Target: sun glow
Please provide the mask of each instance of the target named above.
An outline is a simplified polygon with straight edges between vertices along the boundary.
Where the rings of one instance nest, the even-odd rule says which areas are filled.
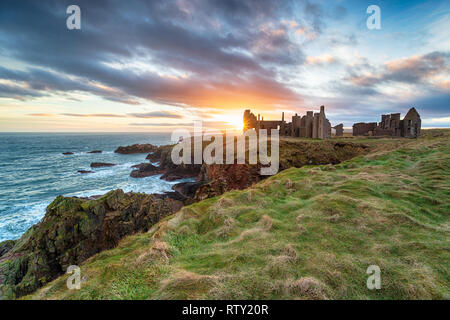
[[[234,130],[239,130],[237,131],[243,130],[243,116],[240,114],[232,114],[228,115],[224,115],[220,117],[228,124],[233,127]]]

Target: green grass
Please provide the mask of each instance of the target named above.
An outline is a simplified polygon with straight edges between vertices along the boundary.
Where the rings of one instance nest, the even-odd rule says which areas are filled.
[[[450,132],[445,130],[426,132],[420,140],[357,138],[356,141],[372,145],[372,152],[337,165],[309,166],[288,169],[246,190],[232,192],[185,207],[175,215],[166,218],[147,233],[126,237],[117,248],[103,252],[87,260],[81,267],[85,279],[80,290],[68,290],[64,284],[68,276],[63,276],[26,298],[37,299],[307,299],[448,299],[450,278],[449,270],[450,154]],[[382,290],[369,290],[366,286],[367,277],[366,270],[369,265],[378,265],[381,269]]]

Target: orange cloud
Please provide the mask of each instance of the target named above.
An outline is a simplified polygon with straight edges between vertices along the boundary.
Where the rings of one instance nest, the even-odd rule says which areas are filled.
[[[312,56],[305,57],[308,64],[313,65],[318,65],[327,64],[335,62],[335,58],[332,55],[328,54],[322,54],[324,55],[314,57]]]
[[[29,116],[40,117],[53,117],[54,115],[55,114],[43,113],[31,113],[33,114],[28,114]]]

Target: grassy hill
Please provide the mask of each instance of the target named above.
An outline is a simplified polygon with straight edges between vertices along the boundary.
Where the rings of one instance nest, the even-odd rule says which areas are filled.
[[[66,286],[67,275],[57,279],[26,298],[31,299],[417,299],[450,299],[450,240],[450,130],[428,130],[419,140],[362,138],[351,140],[366,143],[374,147],[370,153],[336,165],[310,166],[288,169],[243,191],[234,191],[184,207],[177,213],[162,220],[147,233],[126,237],[116,248],[96,254],[81,265],[83,280],[81,290],[68,290]],[[370,290],[366,288],[367,275],[366,270],[369,265],[378,265],[381,270],[381,290]]]

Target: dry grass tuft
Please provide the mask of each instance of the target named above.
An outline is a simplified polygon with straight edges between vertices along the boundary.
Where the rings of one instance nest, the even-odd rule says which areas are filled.
[[[155,225],[155,227],[150,230],[149,233],[153,233],[152,238],[152,239],[156,240],[161,239],[167,234],[167,221],[161,221],[160,223]]]
[[[184,211],[182,210],[177,213],[173,215],[173,216],[167,223],[167,227],[169,230],[173,230],[178,226],[179,226],[184,219]]]
[[[221,197],[214,206],[216,209],[227,208],[233,205],[234,204],[233,200],[230,199],[225,197]]]
[[[170,249],[169,245],[165,242],[159,240],[155,240],[150,247],[150,249],[140,255],[136,260],[137,263],[140,264],[144,263],[149,262],[152,260],[161,260],[166,263],[170,262],[169,261],[170,253]]]
[[[289,257],[290,258],[292,262],[296,262],[298,260],[298,256],[297,252],[294,247],[290,244],[287,244],[284,249],[283,252],[284,250],[285,255]]]
[[[312,277],[303,277],[293,282],[289,281],[287,283],[287,287],[290,293],[294,295],[300,296],[302,298],[312,299],[316,300],[320,300],[327,299],[324,288],[323,284],[318,280]]]
[[[183,270],[176,273],[172,275],[167,279],[161,281],[161,291],[165,294],[161,297],[164,299],[199,299],[206,295],[211,288],[215,287],[218,283],[218,277],[214,276],[205,275],[201,275]]]
[[[209,216],[211,220],[212,219],[220,218],[227,215],[228,209],[232,208],[234,205],[234,201],[228,198],[222,197],[211,207],[210,208],[210,212]]]
[[[227,237],[229,236],[236,225],[236,220],[230,217],[226,217],[223,223],[223,226],[219,228],[216,232],[217,236],[222,237]]]
[[[300,224],[296,225],[298,226],[299,233],[302,234],[306,232],[307,230],[305,229],[307,228]]]
[[[227,243],[221,244],[222,245],[228,245],[240,242],[246,240],[248,240],[253,237],[257,235],[258,235],[263,238],[267,236],[268,234],[262,228],[256,227],[254,228],[248,229],[243,231],[237,238],[232,240]]]
[[[267,215],[263,215],[259,221],[259,223],[265,231],[270,231],[273,225],[273,220]]]
[[[339,214],[336,214],[332,215],[333,216],[327,218],[327,220],[333,223],[335,223],[339,221],[340,220],[340,216]]]
[[[290,265],[292,263],[292,259],[290,256],[286,255],[279,255],[281,256],[272,257],[270,261],[267,265],[267,269],[266,269],[271,277],[272,278],[279,278],[284,279],[290,275],[291,268]]]
[[[292,189],[293,185],[292,181],[289,179],[286,180],[284,185],[286,189]]]
[[[187,225],[184,225],[180,227],[177,231],[178,234],[183,235],[191,235],[195,233],[195,232],[191,227]]]

